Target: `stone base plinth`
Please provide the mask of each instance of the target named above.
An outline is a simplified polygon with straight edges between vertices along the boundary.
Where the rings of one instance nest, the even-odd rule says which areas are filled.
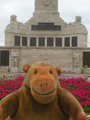
[[[0,72],[8,72],[9,70],[9,66],[0,66]]]
[[[11,72],[18,72],[18,68],[16,68],[12,67],[11,70]]]
[[[75,73],[81,73],[81,68],[74,68],[73,71]]]

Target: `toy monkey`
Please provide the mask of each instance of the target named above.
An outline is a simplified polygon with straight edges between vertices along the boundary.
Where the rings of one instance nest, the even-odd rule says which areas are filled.
[[[27,73],[29,69],[31,66],[32,65],[26,64],[23,66],[23,70],[26,74]]]
[[[12,93],[5,97],[0,101],[0,107],[1,105],[0,112],[0,117],[3,117],[3,119],[0,119],[1,120],[5,120],[10,114],[11,120],[70,120],[72,117],[72,120],[87,120],[86,114],[84,113],[83,109],[79,103],[71,93],[61,87],[59,82],[58,79],[58,75],[62,74],[60,68],[54,68],[51,64],[43,62],[37,62],[32,65],[25,68],[25,70],[27,73],[24,80],[23,84],[17,91]]]

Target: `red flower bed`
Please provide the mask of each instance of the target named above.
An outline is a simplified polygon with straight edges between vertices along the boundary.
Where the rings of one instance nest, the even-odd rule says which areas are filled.
[[[72,94],[75,96],[75,97],[80,103],[83,107],[85,111],[86,112],[90,114],[90,82],[89,82],[84,79],[80,77],[76,78],[77,79],[73,78],[69,78],[67,81],[64,77],[64,79],[59,78],[59,81],[62,87],[67,90]]]
[[[18,89],[22,86],[24,78],[25,77],[21,76],[17,78],[10,80],[12,79],[1,81],[0,84],[0,100],[5,96],[12,92],[16,91]]]
[[[69,78],[67,79],[63,78],[59,78],[59,81],[62,87],[70,92],[72,93],[70,94],[73,94],[83,107],[85,111],[85,112],[90,114],[90,82],[88,82],[84,79],[80,77],[76,77],[78,78]],[[24,78],[23,76],[19,76],[18,78],[15,78],[11,80],[12,79],[1,81],[0,84],[0,100],[5,96],[12,92],[16,91],[18,89],[22,86]]]

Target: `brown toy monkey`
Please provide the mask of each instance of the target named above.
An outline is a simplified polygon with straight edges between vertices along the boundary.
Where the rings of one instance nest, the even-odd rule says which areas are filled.
[[[31,66],[32,65],[26,64],[23,66],[23,70],[26,74],[27,73],[29,69]]]
[[[1,106],[0,111],[0,116],[4,118],[0,120],[5,120],[9,115],[11,116],[11,120],[70,120],[71,117],[74,120],[87,120],[86,114],[84,113],[83,109],[79,103],[74,97],[73,95],[61,87],[58,80],[58,75],[60,75],[61,71],[59,68],[57,69],[54,68],[51,64],[42,62],[38,62],[38,63],[33,64],[29,69],[27,73],[22,86],[20,89],[15,92],[10,94],[1,100],[0,105]]]

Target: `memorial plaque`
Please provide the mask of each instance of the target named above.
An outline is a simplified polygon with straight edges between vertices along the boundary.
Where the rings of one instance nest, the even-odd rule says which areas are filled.
[[[36,46],[36,37],[30,37],[30,46]]]
[[[54,28],[55,31],[61,31],[61,25],[55,25]]]
[[[56,38],[56,46],[62,46],[62,38]]]
[[[65,47],[70,47],[70,37],[66,37],[65,40]]]
[[[20,46],[20,36],[15,36],[15,44],[14,42],[15,46]]]
[[[33,30],[40,31],[38,30],[51,31],[61,31],[61,25],[54,25],[54,23],[38,23],[38,25],[33,25],[31,26],[31,30],[32,30],[35,31]]]
[[[87,52],[83,52],[83,66],[84,68],[86,64],[89,68],[90,66],[90,52],[88,50]]]
[[[31,30],[38,30],[38,25],[32,25],[31,28]]]
[[[22,46],[27,46],[27,37],[22,37]]]
[[[72,38],[72,47],[77,47],[77,36],[73,37]]]
[[[47,40],[47,46],[53,46],[53,38],[52,37],[48,37]]]
[[[38,42],[38,46],[45,46],[45,37],[39,37]]]
[[[9,51],[0,51],[0,66],[9,66]]]

